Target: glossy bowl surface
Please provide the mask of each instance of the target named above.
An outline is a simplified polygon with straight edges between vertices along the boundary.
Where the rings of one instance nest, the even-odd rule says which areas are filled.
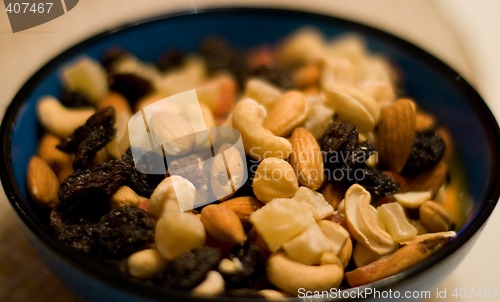
[[[455,142],[455,149],[464,167],[470,202],[467,206],[467,218],[457,237],[436,255],[401,273],[361,288],[361,289],[396,290],[425,289],[450,272],[466,254],[497,203],[500,193],[498,151],[500,147],[500,133],[497,122],[477,92],[458,74],[442,62],[419,48],[394,36],[360,24],[327,16],[303,12],[254,8],[234,8],[209,10],[196,13],[180,13],[126,26],[100,34],[82,42],[57,56],[35,73],[21,89],[7,109],[1,128],[1,149],[2,159],[1,180],[7,196],[20,218],[31,240],[41,256],[60,278],[82,298],[93,301],[190,300],[199,300],[179,291],[154,288],[133,282],[93,261],[69,250],[60,244],[51,234],[42,213],[28,201],[25,182],[28,159],[36,152],[40,131],[35,112],[37,100],[47,94],[58,96],[60,90],[59,71],[62,66],[84,54],[97,59],[110,47],[120,46],[146,61],[154,61],[168,48],[178,48],[188,52],[194,52],[200,40],[209,35],[219,35],[241,49],[264,44],[273,44],[295,29],[305,26],[313,26],[332,38],[348,33],[355,33],[363,37],[371,51],[379,52],[388,57],[403,72],[402,89],[419,103],[420,107],[435,114],[440,123],[448,128]],[[334,300],[338,297],[338,293],[331,296]],[[375,298],[367,294],[365,298]]]

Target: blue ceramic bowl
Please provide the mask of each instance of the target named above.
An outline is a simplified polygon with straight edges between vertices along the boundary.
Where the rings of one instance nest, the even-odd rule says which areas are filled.
[[[40,255],[62,281],[83,299],[92,301],[197,300],[186,293],[174,290],[164,290],[135,283],[97,263],[66,248],[52,236],[45,220],[27,198],[25,177],[28,160],[36,152],[40,131],[35,112],[36,104],[40,97],[47,94],[58,95],[61,87],[58,72],[61,66],[83,54],[98,59],[108,48],[118,45],[147,61],[155,61],[165,49],[175,47],[187,51],[195,51],[200,40],[207,35],[219,35],[241,48],[275,43],[287,34],[300,27],[307,25],[316,27],[328,36],[333,37],[349,32],[356,32],[365,38],[370,49],[388,56],[404,72],[402,87],[406,93],[416,99],[420,106],[436,115],[440,123],[449,128],[456,145],[456,150],[465,170],[466,180],[470,199],[464,225],[453,240],[438,253],[408,270],[364,287],[380,290],[408,290],[429,288],[455,268],[460,260],[464,258],[497,203],[500,194],[499,169],[500,132],[497,123],[482,99],[471,86],[454,71],[442,62],[417,47],[389,34],[358,24],[331,17],[302,12],[268,9],[251,9],[242,8],[204,11],[196,14],[177,14],[123,27],[97,35],[67,50],[50,61],[28,80],[16,96],[8,108],[1,126],[1,145],[2,159],[1,180],[7,196],[19,216],[28,235]]]

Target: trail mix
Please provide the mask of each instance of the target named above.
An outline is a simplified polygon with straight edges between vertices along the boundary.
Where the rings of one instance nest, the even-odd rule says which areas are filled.
[[[208,37],[200,43],[198,53],[190,54],[175,49],[166,51],[156,63],[144,62],[125,50],[116,48],[105,53],[100,62],[84,56],[64,67],[60,74],[63,88],[59,99],[49,95],[40,99],[37,106],[38,119],[44,131],[37,152],[28,165],[27,190],[35,204],[51,209],[50,226],[54,235],[69,248],[109,264],[135,280],[161,287],[185,290],[197,295],[221,295],[233,297],[275,297],[296,296],[300,287],[309,291],[354,287],[370,283],[402,271],[430,256],[455,235],[454,188],[448,185],[452,147],[449,137],[433,116],[419,109],[418,103],[398,90],[398,73],[386,58],[368,51],[359,37],[347,36],[330,41],[312,28],[300,29],[274,46],[265,45],[243,52],[218,37]],[[237,153],[226,161],[246,163],[248,179],[234,194],[214,203],[185,212],[179,210],[178,199],[196,194],[192,181],[205,185],[204,190],[215,190],[215,183],[194,168],[191,181],[178,175],[153,175],[141,173],[134,164],[128,136],[128,121],[134,113],[161,99],[190,89],[196,89],[206,126],[231,126],[240,132],[246,155],[244,159]],[[199,163],[200,170],[211,169],[195,155],[188,155],[190,163]],[[146,158],[140,165],[154,165],[155,158]],[[175,127],[171,121],[164,120],[163,128]]]

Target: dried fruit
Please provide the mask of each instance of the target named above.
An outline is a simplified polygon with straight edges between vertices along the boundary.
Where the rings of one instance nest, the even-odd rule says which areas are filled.
[[[174,69],[178,68],[182,66],[186,58],[186,54],[182,51],[178,49],[173,49],[166,51],[160,58],[156,64],[161,71],[163,72],[167,72],[173,69]]]
[[[289,89],[293,87],[293,82],[292,73],[286,68],[276,64],[265,64],[267,65],[262,65],[250,71],[250,76],[255,77],[259,77],[283,89]]]
[[[184,290],[190,290],[202,282],[205,278],[208,272],[216,268],[221,258],[221,254],[220,249],[204,246],[182,254],[168,262],[166,270],[162,274],[159,283],[166,287]]]
[[[70,91],[66,89],[64,89],[61,94],[60,100],[61,104],[68,108],[81,107],[86,107],[91,106],[93,102],[83,93],[77,90],[75,91]]]
[[[148,213],[135,206],[129,205],[117,208],[104,215],[93,228],[93,235],[92,252],[100,256],[107,258],[121,258],[143,249],[153,242],[154,236],[154,222]]]
[[[312,212],[309,206],[292,199],[286,199],[280,198],[271,201],[250,216],[250,220],[258,232],[262,237],[271,251],[276,251],[286,242],[298,235],[308,227],[310,223],[315,223],[312,217]]]
[[[65,218],[58,208],[56,208],[51,211],[50,218],[50,227],[56,238],[66,246],[76,251],[86,253],[90,253],[93,243],[93,228],[95,223],[85,220],[71,221]]]
[[[443,139],[439,134],[439,133],[433,130],[428,130],[430,131],[417,132],[406,163],[403,170],[403,173],[413,175],[418,174],[431,169],[439,162],[445,153],[446,145]]]
[[[73,167],[75,170],[89,168],[96,153],[108,143],[112,139],[115,134],[115,130],[113,126],[115,122],[115,111],[113,107],[106,107],[99,110],[88,119],[84,125],[77,128],[69,137],[64,140],[57,146],[59,149],[68,153],[75,153],[75,158],[73,162]]]
[[[76,171],[65,179],[60,185],[58,194],[60,202],[59,209],[68,219],[77,220],[83,217],[91,219],[99,219],[104,213],[108,212],[110,207],[109,200],[110,198],[118,188],[125,184],[131,171],[131,167],[120,161],[113,160],[90,169],[81,169]]]
[[[328,251],[332,250],[332,244],[319,227],[317,223],[311,223],[302,233],[283,244],[283,249],[288,256],[296,261],[309,265],[318,265],[323,254]]]
[[[417,234],[417,230],[414,226],[410,224],[407,218],[403,208],[399,203],[395,202],[391,202],[382,205],[377,208],[377,211],[387,229],[388,232],[396,242],[407,241],[413,239]]]
[[[129,186],[141,196],[149,198],[158,184],[166,177],[162,174],[147,174],[139,172],[134,163],[132,153],[130,147],[122,157],[122,161],[126,164],[131,167],[129,177],[127,181],[127,185]],[[163,162],[163,158],[158,158],[159,155],[153,152],[150,152],[141,158],[141,160],[138,164],[142,168],[139,170],[143,171],[154,170],[149,168],[159,162]]]
[[[320,220],[332,215],[333,211],[333,207],[326,201],[322,194],[312,190],[306,187],[300,187],[295,193],[292,198],[297,201],[301,203],[307,204],[311,209],[313,214],[313,218],[316,220]]]
[[[130,73],[117,73],[110,76],[108,80],[110,89],[121,94],[130,102],[132,107],[140,99],[149,93],[153,91],[153,86],[149,80],[143,77],[136,74]]]

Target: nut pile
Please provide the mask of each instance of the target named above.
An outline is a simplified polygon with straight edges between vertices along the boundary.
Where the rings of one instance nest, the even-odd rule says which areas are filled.
[[[37,205],[51,209],[50,226],[55,236],[68,247],[101,261],[116,264],[116,269],[140,282],[189,291],[194,295],[222,295],[232,297],[277,297],[296,296],[300,288],[311,291],[353,287],[366,284],[397,273],[427,258],[454,236],[454,214],[442,202],[449,196],[455,196],[447,184],[451,142],[433,116],[420,110],[416,101],[399,93],[397,73],[383,56],[369,52],[359,37],[347,36],[330,41],[313,29],[305,28],[295,32],[273,47],[264,46],[245,51],[238,50],[220,38],[208,38],[201,42],[198,53],[188,54],[178,50],[169,50],[154,64],[141,61],[132,54],[120,49],[109,50],[100,62],[84,57],[65,67],[61,74],[64,89],[59,100],[50,95],[38,101],[38,119],[44,130],[37,153],[28,164],[27,187],[30,197]],[[191,181],[178,175],[150,175],[139,172],[134,165],[128,137],[128,121],[134,113],[161,99],[189,89],[196,89],[206,126],[231,126],[240,132],[247,157],[229,151],[226,160],[233,169],[226,171],[225,164],[214,161],[210,177],[205,177],[194,168],[189,173],[195,177]],[[179,208],[179,202],[193,203],[197,188],[216,191],[221,185],[220,174],[231,174],[231,179],[241,179],[245,172],[249,179],[233,194],[206,206],[183,212]],[[188,131],[172,112],[169,117],[157,117],[154,122],[168,131]],[[203,169],[208,169],[200,158],[192,154],[188,160]],[[153,165],[158,160],[146,157],[139,165]]]

